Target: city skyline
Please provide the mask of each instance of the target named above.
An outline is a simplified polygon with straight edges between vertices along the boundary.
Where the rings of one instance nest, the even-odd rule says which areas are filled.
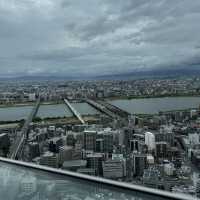
[[[71,81],[67,80],[29,81],[2,81],[0,87],[0,161],[2,166],[4,162],[13,162],[24,161],[25,166],[34,164],[36,168],[49,167],[50,172],[71,173],[76,173],[81,176],[90,175],[88,180],[93,179],[97,176],[98,180],[102,178],[108,181],[114,180],[117,185],[126,184],[133,189],[142,186],[142,197],[145,190],[154,195],[169,196],[173,199],[198,199],[200,195],[200,180],[199,176],[200,162],[200,76],[180,78],[166,78],[127,80],[109,80]],[[38,183],[31,189],[34,182],[26,179],[17,182],[18,188],[24,188],[24,190],[16,191],[18,197],[33,195],[37,193],[48,195],[48,191],[42,192]],[[57,195],[64,199],[72,189],[60,187],[64,189],[53,194],[53,198]],[[3,184],[0,193],[2,197],[7,190],[8,185]],[[97,196],[96,190],[90,194]],[[12,169],[7,171],[13,176]],[[0,177],[4,174],[0,169]],[[48,187],[48,182],[43,185]],[[33,174],[32,178],[37,179]],[[136,194],[132,194],[133,199]],[[63,179],[68,181],[67,177]]]

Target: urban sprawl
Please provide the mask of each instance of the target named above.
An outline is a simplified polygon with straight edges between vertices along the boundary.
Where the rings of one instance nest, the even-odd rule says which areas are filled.
[[[26,118],[13,121],[3,120],[0,123],[0,154],[5,157],[75,172],[102,177],[149,187],[175,192],[191,194],[196,196],[200,196],[200,179],[199,175],[200,163],[200,107],[190,108],[183,110],[163,111],[153,114],[135,114],[124,110],[111,104],[108,100],[115,99],[149,98],[160,97],[171,97],[200,96],[200,77],[190,77],[192,78],[144,79],[137,80],[77,81],[54,80],[50,81],[2,81],[0,85],[0,108],[6,109],[15,106],[20,107],[32,105],[32,109]],[[54,105],[57,104],[64,104],[74,116],[66,117],[54,117],[42,118],[37,116],[38,109],[42,105]],[[81,115],[77,109],[75,109],[72,103],[82,102],[99,111],[94,115]]]

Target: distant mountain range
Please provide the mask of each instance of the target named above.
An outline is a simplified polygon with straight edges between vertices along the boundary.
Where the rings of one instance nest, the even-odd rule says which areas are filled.
[[[161,70],[141,71],[136,71],[117,74],[112,74],[92,76],[64,76],[54,75],[56,76],[48,75],[42,75],[26,76],[6,77],[0,77],[1,82],[2,81],[9,81],[7,80],[16,81],[22,80],[25,81],[42,81],[47,80],[51,81],[62,80],[124,80],[129,79],[156,78],[170,78],[179,77],[186,76],[184,77],[191,76],[200,76],[200,69],[166,69],[165,70]]]
[[[171,69],[167,69],[165,70],[159,70],[143,71],[131,72],[118,74],[114,74],[101,76],[97,76],[94,78],[99,79],[110,79],[108,80],[115,79],[123,79],[121,80],[128,79],[133,79],[150,78],[169,78],[187,76],[200,76],[200,69],[176,69],[178,70]]]

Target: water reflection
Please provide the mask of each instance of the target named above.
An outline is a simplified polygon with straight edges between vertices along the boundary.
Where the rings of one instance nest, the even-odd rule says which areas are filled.
[[[185,109],[194,108],[198,108],[200,103],[200,97],[168,97],[164,98],[150,98],[140,99],[122,100],[118,100],[110,101],[110,103],[130,113],[135,114],[154,114],[159,112],[160,111],[180,110]]]
[[[14,121],[19,120],[26,119],[30,113],[33,107],[31,106],[20,106],[16,107],[10,107],[0,108],[0,121]]]
[[[56,104],[54,105],[41,105],[39,108],[37,115],[37,117],[43,118],[47,118],[50,117],[50,118],[57,117],[69,117],[73,116],[73,115],[69,109],[65,104]]]
[[[83,181],[79,181],[74,179],[48,173],[15,166],[2,163],[0,163],[0,180],[1,178],[0,187],[0,199],[11,200],[97,200],[152,200],[150,199],[159,200],[163,199],[159,197],[154,197],[140,193],[123,190],[100,184],[96,184],[89,182]]]

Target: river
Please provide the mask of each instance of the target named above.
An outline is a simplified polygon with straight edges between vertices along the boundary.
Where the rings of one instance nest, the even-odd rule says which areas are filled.
[[[191,108],[195,108],[199,107],[200,103],[200,97],[165,97],[163,98],[151,98],[139,99],[123,100],[125,99],[120,100],[116,100],[110,101],[110,103],[132,114],[155,114],[159,112],[160,111],[181,110]]]
[[[190,108],[195,108],[199,107],[200,101],[200,97],[166,97],[164,98],[154,98],[136,99],[126,100],[124,99],[120,100],[116,100],[108,101],[112,104],[130,113],[135,114],[155,114],[160,111],[179,110]],[[0,108],[0,121],[14,121],[22,119],[26,119],[31,112],[32,106],[17,106],[15,107],[10,107]],[[69,117],[74,116],[69,109],[65,104],[54,104],[52,105],[41,105],[38,111],[37,116],[42,118],[53,117]],[[100,114],[97,110],[86,103],[72,103],[72,106],[82,115],[91,115]]]

